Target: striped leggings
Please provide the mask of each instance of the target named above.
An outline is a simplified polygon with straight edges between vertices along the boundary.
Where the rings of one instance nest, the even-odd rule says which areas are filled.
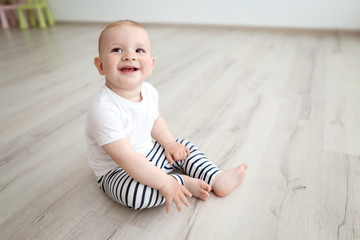
[[[129,174],[119,167],[110,171],[106,174],[98,179],[98,186],[111,198],[115,201],[130,208],[141,209],[155,207],[165,203],[165,198],[160,194],[158,190],[151,188],[132,179]],[[184,139],[179,139],[176,141],[190,148],[190,153],[186,159],[182,161],[175,161],[173,165],[170,165],[165,156],[165,152],[162,146],[156,142],[151,150],[146,157],[151,163],[168,173],[169,173],[176,169],[181,170],[187,175],[191,177],[200,179],[211,185],[214,178],[220,171],[213,163],[209,161],[205,155],[194,145],[190,142]],[[184,185],[184,182],[182,178],[179,174],[171,174],[180,184]]]

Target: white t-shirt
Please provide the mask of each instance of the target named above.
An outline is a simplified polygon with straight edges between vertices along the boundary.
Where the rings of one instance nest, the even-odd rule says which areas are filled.
[[[153,146],[151,135],[152,126],[159,115],[158,104],[158,92],[151,84],[144,82],[141,90],[142,98],[142,102],[133,102],[123,98],[111,90],[105,85],[100,89],[93,101],[89,109],[86,127],[86,138],[89,152],[88,161],[90,166],[98,178],[118,166],[103,149],[102,146],[126,137],[128,137],[132,145],[133,150],[145,155],[149,153]]]

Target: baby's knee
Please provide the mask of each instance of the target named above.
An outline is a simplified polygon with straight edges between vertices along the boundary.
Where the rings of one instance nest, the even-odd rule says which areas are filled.
[[[183,145],[188,147],[190,150],[196,146],[189,141],[189,140],[181,138],[180,138],[175,141]]]
[[[124,203],[125,206],[138,210],[159,206],[165,203],[165,198],[160,194],[158,190],[151,188],[150,188],[145,185],[139,183],[133,188],[126,191],[125,196],[124,196],[126,200]]]

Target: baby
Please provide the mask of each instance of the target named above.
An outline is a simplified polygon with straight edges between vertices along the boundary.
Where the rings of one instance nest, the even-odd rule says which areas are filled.
[[[242,164],[235,168],[222,172],[192,143],[184,139],[175,139],[170,132],[166,123],[159,113],[158,106],[158,93],[152,85],[144,81],[152,72],[155,62],[152,53],[150,39],[144,27],[134,21],[122,20],[108,25],[101,34],[99,40],[99,56],[94,59],[94,63],[100,74],[105,76],[105,83],[98,92],[89,109],[86,130],[86,135],[89,151],[89,164],[96,175],[99,187],[113,200],[130,208],[141,209],[158,206],[166,202],[166,213],[170,212],[172,201],[180,212],[183,205],[190,206],[187,197],[193,196],[204,201],[208,199],[210,190],[220,197],[226,196],[241,184],[248,164]],[[168,174],[176,169],[181,170],[185,174]]]

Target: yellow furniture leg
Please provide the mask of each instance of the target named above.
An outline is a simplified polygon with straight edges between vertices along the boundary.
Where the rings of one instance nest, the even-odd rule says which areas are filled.
[[[36,19],[33,11],[31,10],[26,10],[29,21],[29,25],[32,27],[36,27],[37,23],[36,25]]]
[[[48,24],[51,26],[55,25],[55,22],[51,12],[47,4],[46,5],[44,8],[44,10],[47,20],[48,20]]]
[[[25,4],[21,4],[17,6],[17,10],[19,19],[19,25],[20,29],[25,29],[27,28],[26,19],[23,12],[28,11],[29,12],[28,16],[29,18],[30,24],[32,27],[36,26],[36,21],[37,23],[38,22],[40,28],[46,28],[47,26],[46,21],[51,26],[55,24],[55,22],[52,15],[47,3],[46,0],[27,0]],[[36,11],[37,19],[37,21],[36,20],[34,16],[34,11]],[[45,12],[45,17],[44,15]]]
[[[26,22],[24,14],[22,10],[18,8],[17,7],[17,12],[19,24],[19,28],[23,30],[26,29],[27,29],[28,25],[27,27],[27,22]]]
[[[42,8],[43,7],[38,7],[36,8],[37,16],[40,28],[46,28],[47,26],[43,15]]]

